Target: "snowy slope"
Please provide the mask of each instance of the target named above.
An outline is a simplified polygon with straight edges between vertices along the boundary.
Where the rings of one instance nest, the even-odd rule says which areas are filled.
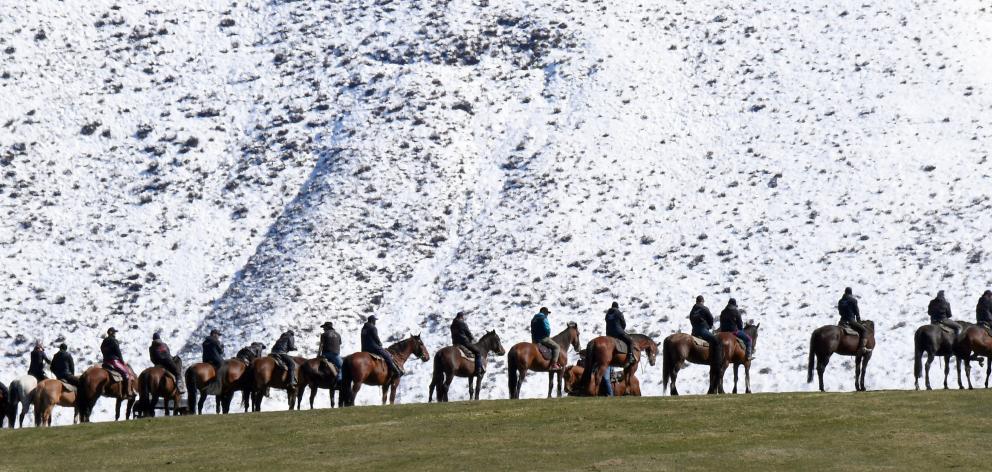
[[[989,285],[990,217],[988,154],[992,116],[992,13],[979,2],[866,3],[862,2],[627,2],[581,1],[172,2],[167,5],[94,1],[79,9],[49,0],[0,9],[0,192],[6,217],[1,224],[0,381],[25,370],[29,341],[68,339],[81,357],[93,362],[102,331],[116,325],[135,365],[142,366],[149,335],[158,328],[191,361],[205,332],[221,326],[229,346],[273,338],[292,326],[306,355],[314,355],[319,322],[332,319],[345,335],[345,351],[356,350],[362,318],[379,313],[381,334],[393,340],[421,331],[433,351],[447,343],[447,323],[455,310],[470,310],[474,330],[497,329],[506,347],[527,338],[528,319],[540,305],[551,307],[556,332],[569,320],[579,321],[584,342],[602,330],[602,310],[618,299],[634,329],[660,339],[689,325],[685,318],[695,294],[705,294],[714,312],[732,295],[762,328],[752,384],[757,391],[804,390],[807,333],[835,319],[834,305],[845,284],[855,287],[864,313],[879,324],[878,345],[869,373],[871,389],[911,386],[912,330],[926,321],[925,304],[939,287],[946,290],[958,317],[970,319],[976,296]],[[405,381],[400,401],[424,401],[430,366],[414,365]],[[493,363],[482,396],[506,398],[504,361]],[[702,392],[704,371],[696,366],[679,377],[683,392]],[[843,360],[828,370],[828,389],[851,389]],[[661,365],[641,373],[646,394],[661,394]],[[546,385],[541,375],[528,381],[525,396],[539,396]]]

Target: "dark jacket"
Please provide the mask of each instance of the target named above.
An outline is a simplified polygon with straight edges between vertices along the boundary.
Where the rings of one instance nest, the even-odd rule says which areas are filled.
[[[456,319],[452,323],[450,327],[452,343],[455,345],[467,345],[474,342],[474,337],[467,324],[463,319]]]
[[[741,317],[740,312],[737,306],[728,304],[722,311],[720,317],[720,326],[719,331],[724,332],[736,332],[743,329],[744,324]]]
[[[860,313],[857,300],[853,295],[845,294],[838,302],[837,308],[842,322],[860,322]]]
[[[532,342],[536,343],[550,336],[551,332],[550,327],[550,323],[546,314],[538,312],[532,319],[531,326]]]
[[[168,361],[172,359],[169,347],[162,340],[153,340],[149,348],[149,358],[153,364],[159,361]]]
[[[976,309],[976,322],[981,323],[992,323],[992,297],[982,296],[979,300]]]
[[[692,308],[689,315],[690,324],[694,328],[700,327],[709,330],[713,329],[714,321],[713,316],[708,308],[703,303],[696,303]]]
[[[626,328],[626,321],[621,311],[611,307],[607,312],[605,317],[606,331],[606,336],[619,337],[624,337],[626,334],[625,330]]]
[[[340,354],[341,337],[333,328],[325,331],[321,334],[318,354],[332,353],[333,354]]]
[[[73,376],[74,374],[74,361],[71,355],[66,351],[60,351],[53,356],[51,365],[51,369],[56,378],[60,379]]]
[[[123,358],[121,352],[119,344],[115,337],[106,337],[101,345],[101,352],[104,358],[105,363],[115,360],[123,362]]]
[[[271,352],[277,354],[284,354],[289,352],[296,351],[295,340],[294,335],[288,333],[284,333],[276,342],[272,347]]]
[[[216,366],[222,364],[224,360],[224,353],[225,349],[223,344],[219,339],[212,336],[207,336],[202,345],[202,361]]]
[[[944,297],[939,296],[930,301],[928,308],[928,314],[931,318],[931,322],[937,322],[951,318],[952,315],[950,306]]]
[[[376,325],[366,322],[361,331],[361,350],[364,352],[378,352],[383,349],[381,341],[379,337]]]
[[[30,354],[30,363],[28,373],[33,375],[36,374],[44,374],[44,368],[46,364],[51,365],[51,361],[47,355],[43,350],[33,349]]]

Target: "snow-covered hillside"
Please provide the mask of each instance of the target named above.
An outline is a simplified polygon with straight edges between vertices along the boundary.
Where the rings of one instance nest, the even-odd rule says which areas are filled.
[[[946,289],[957,317],[971,319],[978,294],[992,284],[989,150],[992,124],[992,13],[983,2],[646,1],[334,1],[64,2],[9,2],[0,9],[0,254],[0,382],[25,372],[30,341],[69,342],[82,365],[96,361],[101,334],[114,325],[134,366],[144,368],[148,341],[156,329],[188,360],[197,359],[203,334],[221,327],[229,349],[294,328],[306,356],[315,354],[319,323],[332,319],[344,334],[346,351],[358,349],[358,329],[367,314],[378,313],[380,332],[391,340],[422,332],[432,351],[448,343],[447,325],[454,312],[467,309],[474,330],[497,329],[506,347],[527,339],[528,320],[540,305],[550,307],[556,333],[569,319],[579,322],[583,342],[601,333],[604,308],[617,299],[634,330],[660,339],[677,330],[688,331],[686,316],[696,294],[704,294],[715,312],[733,295],[762,328],[752,383],[756,391],[804,390],[808,332],[835,319],[835,304],[846,284],[854,287],[866,316],[878,322],[878,345],[869,370],[869,388],[911,387],[912,331],[926,320],[925,305],[937,289]],[[425,401],[431,366],[414,361],[399,397],[404,402]],[[504,359],[492,363],[482,397],[506,398]],[[834,361],[828,371],[828,389],[851,389],[850,361]],[[679,377],[683,392],[703,392],[705,370],[694,366]],[[641,372],[646,394],[661,395],[661,365]],[[543,375],[530,378],[524,396],[539,396],[547,386]],[[374,404],[378,395],[365,391],[359,401]],[[460,381],[451,398],[467,396]]]

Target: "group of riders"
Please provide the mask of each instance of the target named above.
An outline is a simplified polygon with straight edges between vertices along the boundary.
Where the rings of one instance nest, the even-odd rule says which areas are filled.
[[[46,364],[56,378],[74,386],[78,386],[74,360],[65,343],[61,344],[57,353],[50,360],[39,340],[31,352],[28,373],[40,381],[47,378],[45,371]],[[564,368],[557,362],[561,347],[551,337],[550,310],[543,306],[531,319],[530,327],[532,342],[549,350],[550,372],[560,371]],[[839,325],[853,329],[859,336],[858,350],[863,354],[869,351],[866,347],[867,328],[863,325],[857,299],[849,286],[838,302]],[[376,325],[377,317],[371,314],[361,328],[361,351],[377,355],[384,360],[393,376],[400,377],[405,373],[381,342]],[[692,329],[692,335],[705,341],[714,347],[719,345],[714,331],[715,320],[701,295],[696,298],[688,316]],[[743,342],[748,359],[753,358],[753,341],[744,330],[745,326],[736,300],[731,297],[720,313],[718,331],[733,333]],[[476,340],[468,325],[465,312],[457,312],[450,326],[452,343],[474,354],[476,375],[484,375],[483,354],[474,344]],[[117,330],[111,327],[101,345],[104,368],[119,373],[122,378],[134,379],[134,374],[125,362],[116,336]],[[154,366],[161,367],[174,376],[181,392],[185,389],[179,365],[159,333],[155,333],[149,348],[149,359]],[[321,325],[318,354],[335,366],[340,380],[342,368],[341,337],[329,321]],[[931,323],[946,326],[959,335],[963,327],[952,317],[950,305],[941,289],[927,307]],[[606,334],[626,344],[629,353],[635,350],[633,342],[626,330],[626,319],[615,301],[605,313]],[[202,342],[202,361],[219,369],[225,358],[225,348],[219,331],[215,329]],[[285,366],[291,366],[295,363],[289,353],[297,350],[294,331],[288,330],[280,335],[270,351],[270,355]],[[979,299],[976,309],[976,324],[992,332],[992,291],[986,290]],[[295,387],[297,383],[296,368],[287,368],[289,387]],[[254,343],[241,351],[250,350],[258,357],[265,348],[264,344]],[[627,356],[627,366],[637,361],[635,356]]]

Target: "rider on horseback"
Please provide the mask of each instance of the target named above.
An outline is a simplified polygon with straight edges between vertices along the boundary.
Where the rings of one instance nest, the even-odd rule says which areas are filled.
[[[977,324],[984,327],[987,331],[992,332],[992,291],[986,290],[980,298],[976,307],[976,318]]]
[[[467,324],[464,319],[465,312],[458,312],[455,317],[450,327],[451,336],[452,342],[455,347],[462,346],[474,355],[475,363],[475,374],[480,376],[485,373],[485,369],[482,363],[482,351],[473,344],[474,338]]]
[[[28,374],[36,378],[39,382],[48,378],[45,374],[44,369],[46,364],[51,365],[51,361],[45,352],[42,342],[40,340],[35,343],[34,349],[30,352],[30,362],[28,372]]]
[[[704,297],[700,295],[696,297],[696,302],[690,311],[689,318],[692,329],[691,335],[704,340],[712,347],[719,346],[719,342],[715,335],[711,332],[714,324],[714,319],[710,311],[704,304]]]
[[[51,369],[56,378],[69,384],[78,387],[78,378],[74,373],[74,361],[72,356],[67,350],[67,345],[63,343],[59,346],[59,350],[53,357],[51,365]]]
[[[320,337],[318,351],[319,355],[323,357],[337,368],[337,379],[340,383],[342,379],[342,360],[340,355],[341,336],[335,331],[331,322],[324,322],[321,326],[324,330]]]
[[[866,347],[867,339],[867,328],[861,323],[860,312],[858,307],[857,300],[853,295],[853,291],[850,287],[846,287],[843,297],[838,301],[838,309],[840,317],[839,326],[845,326],[850,328],[857,332],[859,337],[858,348],[859,352],[866,353],[869,351]]]
[[[745,346],[747,360],[752,358],[752,341],[748,335],[744,332],[744,324],[735,298],[730,298],[727,305],[722,311],[720,317],[720,327],[718,331],[734,333],[738,338],[742,340]]]
[[[548,319],[549,311],[547,307],[542,307],[536,315],[531,319],[531,327],[532,341],[536,344],[543,345],[551,351],[549,372],[554,372],[562,369],[558,362],[560,351],[560,347],[551,337],[550,323]]]
[[[216,329],[212,329],[209,336],[205,338],[202,344],[202,362],[212,365],[217,372],[223,363],[224,359],[224,346],[220,339],[221,333]]]
[[[943,325],[952,328],[956,337],[961,333],[961,325],[950,319],[952,315],[950,306],[945,297],[943,290],[939,290],[935,299],[931,300],[928,306],[928,314],[931,319],[931,324]]]
[[[185,387],[180,370],[172,356],[168,345],[161,340],[160,332],[153,333],[153,339],[149,349],[149,356],[151,363],[155,366],[163,368],[173,376],[180,393],[185,393]]]
[[[103,362],[105,368],[115,371],[121,374],[126,381],[132,380],[130,371],[123,359],[119,344],[115,336],[118,331],[114,328],[109,328],[107,332],[107,336],[101,344],[101,352],[104,358]]]
[[[374,315],[370,315],[361,330],[361,350],[364,352],[375,354],[383,358],[387,364],[390,370],[395,377],[401,377],[404,373],[395,362],[392,356],[382,345],[375,324],[378,318]]]
[[[628,349],[625,367],[633,365],[636,361],[634,354],[635,348],[632,340],[625,330],[626,326],[625,318],[619,308],[618,302],[614,301],[611,307],[606,312],[605,322],[606,326],[606,335],[621,340],[626,344]]]
[[[289,388],[295,388],[297,383],[296,375],[296,364],[294,358],[287,353],[297,350],[295,343],[295,333],[291,330],[287,330],[277,340],[270,352],[270,357],[277,358],[283,362],[287,371]]]

